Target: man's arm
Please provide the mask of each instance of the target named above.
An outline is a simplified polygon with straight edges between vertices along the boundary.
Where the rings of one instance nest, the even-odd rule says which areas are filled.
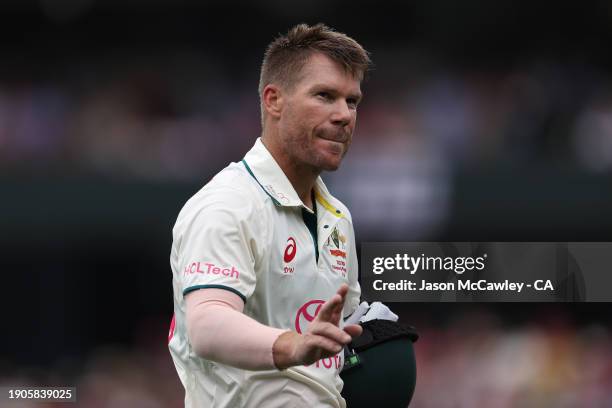
[[[268,327],[263,325],[243,314],[244,303],[239,296],[227,290],[210,288],[193,291],[185,296],[187,333],[194,352],[200,357],[245,369],[255,370],[273,369],[272,345],[276,339],[284,330]]]
[[[322,306],[320,312],[309,326],[307,331],[303,334],[265,326],[242,313],[244,305],[240,297],[231,292],[221,289],[203,289],[192,292],[185,296],[186,304],[187,329],[189,340],[195,352],[200,357],[249,370],[284,369],[296,365],[311,364],[319,359],[337,354],[343,346],[351,341],[351,336],[358,336],[361,332],[361,327],[357,325],[349,325],[340,330],[339,323],[348,287],[343,284],[336,294]]]

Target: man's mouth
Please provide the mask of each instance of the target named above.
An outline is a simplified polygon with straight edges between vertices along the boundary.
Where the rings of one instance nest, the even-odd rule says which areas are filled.
[[[339,143],[343,143],[343,144],[347,142],[349,138],[349,135],[342,131],[338,131],[340,132],[320,132],[316,135],[319,137],[326,140]]]

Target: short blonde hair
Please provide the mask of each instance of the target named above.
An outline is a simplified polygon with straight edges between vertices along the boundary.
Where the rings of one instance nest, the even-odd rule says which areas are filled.
[[[313,26],[305,24],[299,24],[290,29],[286,35],[281,35],[272,41],[267,48],[262,64],[258,91],[261,101],[263,96],[263,90],[268,84],[275,83],[286,89],[291,89],[298,81],[303,67],[313,53],[322,53],[343,66],[348,73],[362,80],[365,73],[371,66],[371,60],[367,51],[356,41],[343,33],[337,32],[323,24],[319,23]]]

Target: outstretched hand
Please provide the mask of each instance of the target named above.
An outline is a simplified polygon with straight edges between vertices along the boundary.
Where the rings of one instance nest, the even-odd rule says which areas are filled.
[[[309,324],[308,328],[304,334],[299,334],[295,332],[286,332],[279,336],[273,346],[273,356],[276,367],[282,369],[297,365],[309,365],[323,358],[330,357],[340,352],[346,344],[350,343],[353,337],[359,336],[362,331],[361,326],[354,324],[348,325],[341,329],[340,324],[342,317],[342,312],[349,286],[342,284],[336,294],[323,304],[314,320]]]

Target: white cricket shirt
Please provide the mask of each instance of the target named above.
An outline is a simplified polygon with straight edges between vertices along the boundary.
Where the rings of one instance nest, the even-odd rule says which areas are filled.
[[[245,301],[244,313],[263,324],[278,328],[304,332],[324,301],[333,296],[342,283],[348,283],[349,289],[344,311],[345,316],[353,312],[359,303],[358,268],[353,227],[349,211],[340,201],[331,196],[319,176],[315,185],[317,242],[304,221],[303,209],[313,214],[302,202],[284,173],[258,138],[254,146],[240,163],[232,163],[218,174],[185,204],[174,226],[171,256],[175,312],[169,336],[169,348],[178,373],[186,391],[185,405],[189,408],[236,407],[346,407],[340,392],[343,384],[338,374],[343,364],[342,352],[335,357],[323,359],[309,366],[297,366],[286,370],[248,371],[200,358],[191,350],[186,331],[184,294],[202,288],[221,288],[236,293]]]

